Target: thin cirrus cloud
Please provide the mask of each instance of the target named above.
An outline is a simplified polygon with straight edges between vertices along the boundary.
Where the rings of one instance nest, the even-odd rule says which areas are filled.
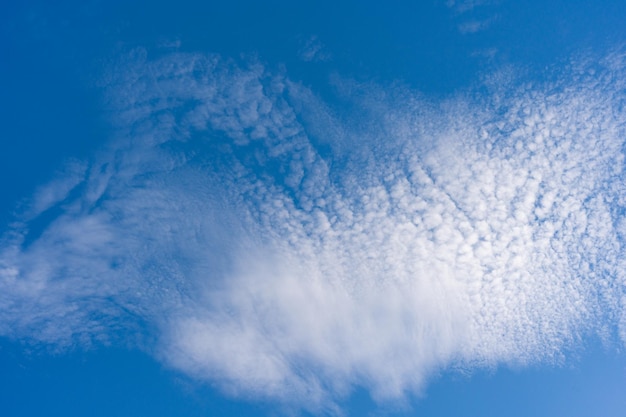
[[[67,172],[36,192],[31,204],[2,238],[0,253],[0,334],[60,346],[133,340],[168,365],[201,380],[211,381],[230,393],[307,407],[330,407],[357,386],[363,386],[379,401],[394,400],[423,388],[430,374],[442,368],[557,362],[586,337],[599,337],[609,343],[626,342],[623,241],[626,234],[623,151],[626,116],[620,94],[626,81],[623,56],[616,52],[592,64],[582,59],[543,83],[530,84],[497,72],[475,90],[437,101],[399,88],[393,90],[336,79],[338,101],[350,103],[349,111],[322,101],[314,92],[255,62],[241,66],[217,56],[178,53],[152,60],[136,50],[104,77],[105,93],[116,136],[89,164],[69,163]]]

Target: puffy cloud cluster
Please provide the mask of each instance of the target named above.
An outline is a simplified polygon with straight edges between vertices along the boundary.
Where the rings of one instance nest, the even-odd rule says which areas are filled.
[[[623,58],[616,53],[594,64],[573,64],[550,80],[532,84],[496,76],[470,92],[448,99],[430,100],[407,91],[384,92],[380,87],[337,81],[340,98],[351,110],[322,101],[310,90],[256,64],[238,65],[215,56],[175,54],[150,61],[139,51],[112,70],[105,83],[116,138],[89,165],[69,163],[67,172],[36,192],[32,203],[4,236],[0,248],[0,333],[59,345],[143,335],[138,341],[172,367],[233,392],[307,406],[326,406],[362,385],[378,400],[396,399],[422,388],[429,374],[448,366],[472,367],[557,360],[585,337],[596,335],[607,341],[626,340],[624,284],[624,147],[626,114],[622,94],[626,77]]]

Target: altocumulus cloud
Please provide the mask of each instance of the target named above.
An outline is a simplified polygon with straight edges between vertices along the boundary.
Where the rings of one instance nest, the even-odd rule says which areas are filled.
[[[447,366],[473,367],[558,361],[587,337],[598,337],[612,344],[626,342],[624,215],[626,203],[624,162],[626,62],[618,52],[592,63],[581,59],[541,83],[528,83],[506,71],[494,74],[473,90],[437,101],[398,87],[388,89],[336,79],[338,106],[326,103],[307,88],[256,63],[240,64],[211,55],[177,54],[149,60],[140,49],[122,59],[104,78],[106,100],[116,137],[89,162],[70,162],[56,179],[37,190],[2,238],[0,252],[0,333],[6,336],[59,346],[113,342],[131,338],[168,365],[233,393],[304,407],[328,407],[362,385],[379,401],[393,400],[422,389],[429,375]]]

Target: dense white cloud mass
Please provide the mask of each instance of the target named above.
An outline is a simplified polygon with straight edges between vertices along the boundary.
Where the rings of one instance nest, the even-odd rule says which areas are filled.
[[[436,102],[398,88],[385,92],[379,87],[337,80],[339,107],[322,102],[312,91],[256,64],[239,66],[214,56],[176,54],[149,61],[140,50],[113,69],[105,82],[109,106],[118,137],[88,166],[72,163],[64,174],[36,192],[33,202],[4,236],[0,248],[0,334],[61,345],[142,335],[140,342],[169,365],[232,392],[308,406],[324,406],[349,393],[356,384],[366,387],[377,400],[396,399],[420,389],[431,372],[450,366],[472,367],[557,360],[586,336],[598,335],[605,341],[626,341],[624,223],[625,61],[618,53],[592,64],[582,60],[544,82],[532,85],[498,73],[470,92]]]

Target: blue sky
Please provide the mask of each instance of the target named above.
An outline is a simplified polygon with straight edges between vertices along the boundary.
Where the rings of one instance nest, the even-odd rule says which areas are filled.
[[[405,416],[622,415],[626,404],[621,393],[626,382],[626,266],[625,107],[626,67],[624,9],[620,2],[529,2],[452,0],[427,2],[228,2],[37,2],[3,5],[0,15],[0,179],[0,409],[3,415],[211,416],[216,415]]]

